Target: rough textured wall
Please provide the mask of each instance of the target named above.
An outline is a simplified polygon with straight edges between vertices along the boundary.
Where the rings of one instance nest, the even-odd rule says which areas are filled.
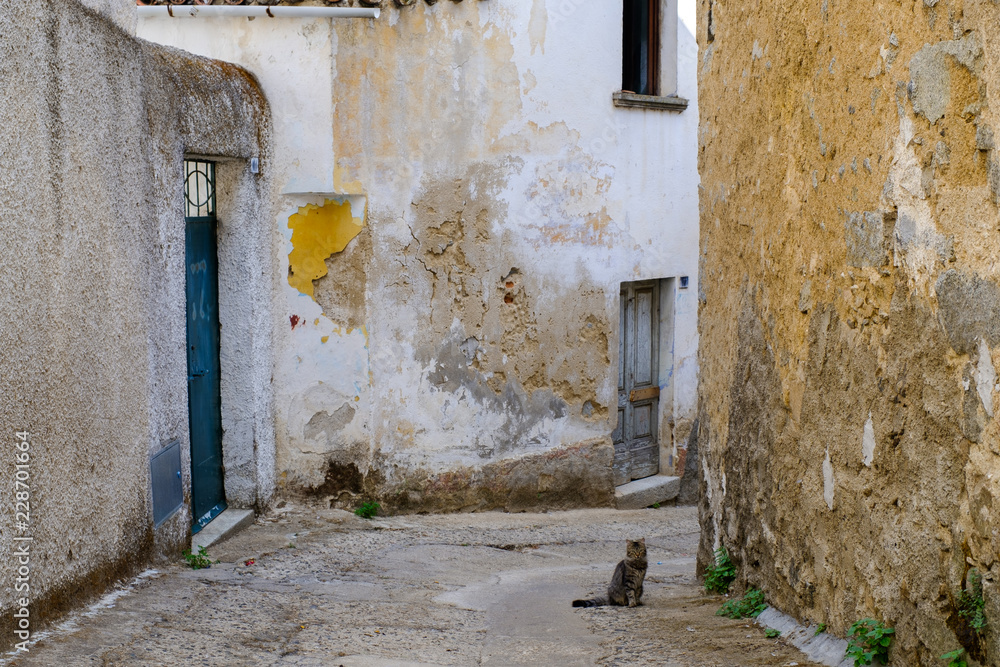
[[[5,165],[0,175],[0,223],[5,239],[0,250],[0,279],[6,288],[0,296],[0,420],[3,436],[0,494],[0,579],[7,583],[0,592],[0,644],[11,642],[15,599],[30,598],[31,629],[36,631],[59,612],[77,604],[160,555],[175,555],[190,535],[191,516],[186,507],[154,530],[150,501],[150,456],[174,437],[187,444],[182,162],[185,151],[234,156],[259,155],[267,128],[265,103],[247,72],[137,41],[108,19],[73,0],[11,0],[0,15],[0,77],[5,82],[0,105],[0,151]],[[28,497],[15,498],[15,454],[16,432],[29,432]],[[23,561],[15,556],[15,536],[31,536],[28,589],[15,590],[15,576]],[[106,13],[115,8],[107,1],[99,7]],[[14,511],[27,509],[27,521]],[[185,457],[185,487],[190,469]]]
[[[1000,179],[995,146],[999,7],[987,1],[801,2],[775,4],[704,0],[699,4],[701,229],[700,384],[700,451],[704,463],[701,566],[721,543],[730,549],[745,584],[762,587],[776,606],[843,635],[853,620],[871,615],[897,628],[893,665],[929,665],[960,643],[988,665],[1000,661],[995,631],[975,639],[956,612],[956,598],[973,568],[984,575],[986,607],[993,625],[1000,624],[998,540],[992,500],[1000,491],[1000,443],[994,412],[1000,292],[998,190]]]
[[[612,490],[610,469],[618,347],[618,290],[622,281],[692,276],[689,290],[670,289],[676,322],[665,336],[674,364],[661,370],[661,471],[684,470],[683,454],[694,417],[696,369],[695,43],[691,31],[677,23],[677,92],[693,102],[684,113],[614,108],[610,95],[621,86],[621,7],[614,3],[544,0],[470,0],[401,6],[386,1],[378,20],[143,19],[137,32],[142,36],[243,64],[259,78],[275,112],[275,224],[284,236],[276,326],[275,405],[279,484],[348,505],[371,493],[397,509],[464,509],[609,503]]]

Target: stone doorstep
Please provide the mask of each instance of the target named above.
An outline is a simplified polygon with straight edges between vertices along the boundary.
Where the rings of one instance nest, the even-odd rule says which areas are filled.
[[[676,498],[680,490],[680,478],[675,476],[657,475],[650,477],[633,481],[615,488],[615,505],[617,509],[624,510],[641,509]]]
[[[249,509],[227,508],[210,522],[200,531],[192,537],[192,552],[197,552],[199,547],[209,547],[231,537],[240,531],[253,524],[255,517],[254,511]]]

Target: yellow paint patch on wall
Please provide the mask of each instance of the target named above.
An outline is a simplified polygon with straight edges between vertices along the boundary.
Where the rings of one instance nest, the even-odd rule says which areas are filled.
[[[328,271],[325,260],[333,254],[341,252],[360,233],[365,219],[353,217],[350,203],[326,200],[322,206],[311,204],[299,208],[298,212],[289,217],[288,225],[292,232],[291,241],[293,248],[289,255],[289,284],[304,294],[314,296],[314,281],[326,275]]]
[[[321,343],[325,344],[326,343],[327,343],[330,337],[331,336],[325,336],[321,337]]]

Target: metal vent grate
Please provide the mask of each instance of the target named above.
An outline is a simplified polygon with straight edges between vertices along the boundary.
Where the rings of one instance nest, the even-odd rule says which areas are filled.
[[[180,445],[178,440],[173,440],[163,449],[151,458],[151,471],[154,524],[158,526],[178,509],[183,503],[183,493],[181,471]]]
[[[198,160],[186,160],[184,164],[185,172],[185,217],[210,217],[215,215],[216,198],[215,193],[215,164],[211,162]]]

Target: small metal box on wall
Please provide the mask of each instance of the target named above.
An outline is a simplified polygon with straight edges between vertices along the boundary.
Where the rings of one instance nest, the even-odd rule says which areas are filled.
[[[183,492],[181,466],[180,445],[179,441],[175,439],[170,442],[161,450],[151,457],[151,472],[154,525],[158,526],[183,505]]]

